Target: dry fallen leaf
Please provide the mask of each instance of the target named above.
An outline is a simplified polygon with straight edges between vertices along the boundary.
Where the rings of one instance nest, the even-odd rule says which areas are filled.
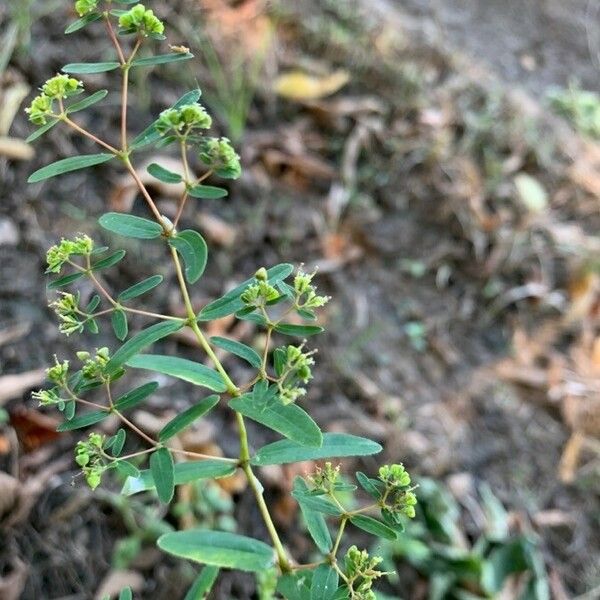
[[[23,140],[17,138],[2,136],[0,139],[0,155],[13,160],[30,160],[34,157],[35,152],[32,146]]]
[[[314,100],[332,95],[346,85],[350,80],[350,75],[347,71],[339,70],[331,74],[321,77],[312,75],[299,71],[282,74],[274,81],[274,89],[277,94],[283,97],[291,100],[302,101]]]

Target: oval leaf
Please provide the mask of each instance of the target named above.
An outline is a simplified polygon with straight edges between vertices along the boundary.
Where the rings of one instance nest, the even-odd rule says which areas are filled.
[[[300,505],[304,505],[311,510],[321,513],[334,516],[338,516],[342,514],[342,512],[339,507],[326,497],[319,495],[314,495],[309,492],[307,493],[302,493],[294,490],[291,495],[297,500]]]
[[[39,128],[26,138],[26,143],[30,143],[37,139],[43,135],[55,126],[59,121],[55,118]]]
[[[124,311],[119,309],[115,309],[112,313],[111,318],[112,327],[116,337],[121,341],[123,341],[126,339],[128,332],[128,326],[127,317]]]
[[[138,355],[128,359],[126,363],[130,367],[150,370],[181,379],[199,386],[205,387],[216,392],[223,392],[227,391],[227,387],[223,379],[219,373],[202,364],[190,360],[172,356],[158,355]]]
[[[261,448],[251,461],[253,465],[260,466],[298,462],[306,460],[316,460],[328,458],[354,456],[365,456],[379,453],[382,449],[379,444],[368,439],[348,434],[336,433],[324,433],[323,438],[323,445],[319,448],[310,448],[289,440],[282,440],[268,445]]]
[[[171,453],[167,448],[160,448],[150,455],[150,470],[159,499],[164,503],[169,503],[173,497],[175,484],[174,479],[174,465]]]
[[[324,564],[317,566],[314,572],[311,587],[310,600],[329,600],[332,598],[338,587],[339,575],[331,566]]]
[[[103,99],[107,96],[108,92],[107,90],[100,90],[82,100],[67,107],[66,109],[66,113],[74,113],[85,109],[95,104]]]
[[[191,530],[164,534],[157,541],[158,547],[170,554],[205,564],[245,571],[258,572],[268,569],[274,564],[274,556],[273,549],[265,543],[258,540],[231,533],[225,532],[198,530]]]
[[[324,554],[328,554],[332,546],[332,539],[325,518],[322,513],[318,512],[303,504],[300,504],[301,513],[310,535],[318,548]],[[304,480],[299,476],[294,479],[293,491],[305,494],[309,492],[309,488]]]
[[[323,332],[323,328],[319,326],[309,325],[297,325],[285,323],[280,323],[273,328],[278,332],[287,335],[299,337],[306,337],[314,335]]]
[[[170,321],[164,321],[151,326],[141,331],[128,341],[116,351],[105,367],[105,374],[110,375],[115,373],[132,357],[148,346],[184,327],[184,322]]]
[[[92,265],[92,270],[96,271],[108,268],[113,266],[119,262],[125,257],[126,253],[123,249],[115,252],[107,257],[97,262]]]
[[[148,173],[160,181],[166,183],[173,184],[180,183],[182,179],[181,175],[171,171],[155,163],[151,163],[147,168]]]
[[[176,463],[174,467],[174,479],[175,485],[179,485],[203,479],[217,479],[231,476],[237,469],[237,464],[215,459],[204,460]],[[129,477],[122,488],[121,493],[128,496],[153,489],[155,487],[150,470],[140,471],[139,477]]]
[[[198,232],[191,230],[185,230],[173,237],[169,238],[169,243],[181,255],[185,265],[185,274],[187,281],[191,284],[195,283],[203,275],[207,262],[208,254],[208,250],[206,242]]]
[[[102,17],[101,13],[93,12],[71,23],[65,30],[65,34],[70,34],[75,32],[83,28],[94,21],[98,20]]]
[[[74,418],[61,424],[57,427],[57,431],[61,432],[74,430],[90,426],[99,422],[107,418],[110,414],[108,410],[104,411],[96,411],[87,413]]]
[[[392,529],[383,523],[367,515],[356,515],[349,518],[350,522],[357,527],[377,537],[378,537],[390,540],[395,540],[397,536],[393,529]]]
[[[113,61],[108,62],[88,63],[70,63],[62,67],[62,72],[70,74],[92,74],[108,72],[116,69],[120,66],[119,62]]]
[[[219,187],[202,185],[201,185],[191,187],[187,190],[189,195],[196,198],[209,199],[218,199],[228,196],[228,190]]]
[[[178,415],[163,427],[159,433],[159,441],[163,442],[169,439],[190,425],[195,421],[210,411],[219,401],[219,395],[211,395]]]
[[[157,382],[149,382],[126,393],[117,399],[114,404],[114,409],[120,412],[133,408],[139,404],[158,389],[159,385]]]
[[[44,167],[34,172],[28,179],[28,183],[35,183],[66,173],[86,168],[104,163],[114,158],[114,154],[103,153],[98,154],[84,155],[72,157],[60,160]]]
[[[161,64],[166,64],[175,62],[179,62],[191,59],[195,56],[190,53],[174,53],[169,54],[152,56],[150,57],[134,60],[131,65],[132,67],[147,66],[151,66]]]
[[[163,232],[162,227],[156,222],[129,214],[111,212],[105,214],[100,217],[99,222],[104,229],[123,236],[139,239],[154,239],[160,237]]]
[[[158,286],[163,280],[163,276],[159,275],[154,275],[128,288],[119,294],[118,299],[121,302],[130,300],[144,294]]]
[[[382,494],[378,486],[381,485],[381,482],[370,478],[362,472],[356,472],[356,478],[360,485],[373,499],[378,500],[381,498]]]
[[[83,277],[85,273],[81,272],[77,272],[72,274],[60,278],[48,283],[47,287],[49,290],[56,289],[66,286]]]
[[[229,352],[245,360],[252,366],[257,369],[261,368],[262,360],[259,354],[252,348],[240,342],[219,336],[214,336],[210,338],[212,344]]]

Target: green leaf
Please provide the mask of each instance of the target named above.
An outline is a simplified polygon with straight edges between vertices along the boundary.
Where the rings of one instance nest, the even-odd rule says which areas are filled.
[[[115,467],[120,474],[125,477],[139,477],[140,473],[139,469],[134,465],[130,462],[125,460],[120,460],[115,462]]]
[[[114,407],[118,412],[123,412],[136,406],[157,390],[160,385],[156,382],[149,382],[134,389],[124,394],[115,401]]]
[[[301,503],[300,507],[303,518],[309,532],[318,549],[324,554],[328,554],[332,546],[332,540],[324,515]],[[305,481],[299,476],[294,479],[293,491],[306,494],[310,491]]]
[[[183,328],[185,322],[171,321],[164,321],[153,325],[141,331],[119,348],[108,362],[105,368],[105,374],[110,375],[116,373],[130,358],[155,342]]]
[[[210,411],[213,407],[217,405],[219,401],[219,395],[211,395],[178,415],[163,427],[159,433],[158,440],[163,442],[169,439],[181,431],[189,426],[195,421]]]
[[[243,359],[256,369],[260,369],[262,364],[262,360],[259,354],[252,348],[240,342],[219,336],[214,336],[210,338],[212,344],[233,354]]]
[[[152,123],[134,139],[130,148],[137,149],[156,142],[161,139],[161,136],[156,129],[157,120]],[[198,101],[201,95],[200,89],[196,89],[185,94],[170,108],[180,108],[180,107],[188,104],[192,104]]]
[[[62,72],[70,74],[94,74],[108,72],[116,69],[120,66],[119,62],[113,61],[108,62],[88,63],[71,63],[62,67]]]
[[[65,34],[70,34],[82,29],[89,24],[97,20],[98,20],[102,17],[101,13],[97,12],[92,12],[73,22],[65,29]]]
[[[219,187],[203,185],[196,185],[198,186],[191,187],[187,190],[189,195],[196,198],[207,199],[218,199],[228,196],[228,190]]]
[[[377,537],[390,540],[395,540],[397,536],[394,530],[378,520],[366,515],[356,515],[351,517],[350,518],[350,522],[357,527]]]
[[[95,104],[103,99],[107,96],[108,92],[107,90],[100,90],[82,100],[67,107],[65,112],[68,114],[77,112],[85,109]]]
[[[59,122],[57,119],[53,119],[37,129],[30,135],[25,139],[26,143],[30,143],[37,139],[43,135],[51,129]]]
[[[174,469],[174,479],[175,485],[179,485],[203,479],[216,479],[231,476],[237,469],[237,464],[215,459],[207,459],[205,460],[176,463]],[[155,487],[150,470],[140,471],[139,477],[131,477],[126,480],[121,493],[128,496],[153,489]]]
[[[306,337],[321,333],[324,329],[320,326],[308,325],[297,325],[284,323],[280,323],[274,327],[275,331],[287,335],[299,337]]]
[[[368,476],[361,472],[356,472],[356,476],[357,480],[360,485],[373,499],[378,500],[382,497],[382,493],[379,487],[381,484],[378,480],[369,478]]]
[[[154,239],[160,237],[163,232],[161,225],[154,221],[128,214],[111,212],[105,214],[100,217],[99,222],[104,229],[123,236],[139,239]]]
[[[120,309],[115,309],[111,315],[111,321],[113,329],[115,335],[120,341],[124,341],[126,339],[128,332],[128,326],[127,317],[124,311]]]
[[[184,598],[184,600],[204,600],[206,596],[211,590],[219,574],[219,568],[211,565],[208,565],[203,568]]]
[[[133,598],[132,591],[130,587],[126,587],[121,590],[121,591],[119,595],[119,600],[132,600]]]
[[[145,58],[134,60],[131,65],[133,67],[154,66],[152,65],[166,64],[175,62],[179,62],[191,59],[195,56],[190,53],[179,53],[173,52],[173,53],[162,55],[157,55]]]
[[[119,262],[125,257],[126,253],[124,250],[120,250],[113,253],[107,257],[97,262],[92,265],[92,271],[96,271],[112,267]]]
[[[109,440],[109,444],[107,444],[107,449],[109,446],[114,456],[119,456],[121,453],[125,443],[126,439],[126,433],[124,429],[120,428],[117,433]]]
[[[215,566],[254,572],[262,571],[271,567],[274,562],[274,556],[273,549],[263,542],[233,533],[201,530],[190,530],[169,533],[165,534],[158,539],[157,545],[164,551],[170,554],[198,562]]]
[[[302,504],[311,510],[321,513],[334,516],[338,516],[342,514],[340,508],[327,498],[321,495],[314,495],[309,492],[305,493],[293,490],[292,495],[302,507]]]
[[[148,173],[160,181],[165,183],[172,184],[180,183],[182,180],[182,176],[163,167],[155,163],[151,163],[147,168]]]
[[[174,465],[171,453],[167,448],[160,448],[151,454],[149,463],[151,472],[159,499],[164,503],[169,503],[173,497],[175,484],[174,479]]]
[[[114,154],[102,153],[98,154],[84,155],[71,157],[57,161],[38,170],[31,174],[28,179],[28,183],[35,183],[66,173],[86,168],[104,163],[114,158]]]
[[[138,355],[127,359],[126,364],[131,367],[150,370],[181,379],[190,383],[210,389],[216,392],[223,392],[227,391],[227,387],[221,375],[217,372],[202,364],[190,360],[172,356],[156,355]]]
[[[184,230],[173,237],[169,238],[169,243],[181,255],[185,265],[185,274],[187,281],[191,284],[195,283],[203,274],[207,263],[208,253],[207,244],[200,234],[192,230]]]
[[[163,280],[163,276],[159,275],[148,277],[148,278],[128,288],[119,294],[118,298],[119,302],[127,301],[140,296],[157,287]]]
[[[243,415],[268,427],[303,446],[307,446],[319,448],[323,442],[323,436],[317,424],[302,408],[294,404],[283,405],[278,398],[266,405],[257,405],[251,394],[246,394],[229,402],[230,407]]]
[[[313,574],[310,600],[329,600],[332,598],[338,587],[339,575],[331,566],[324,564],[317,566]]]
[[[99,422],[107,418],[110,414],[108,410],[104,411],[93,411],[74,418],[61,424],[57,428],[58,432],[70,431],[90,426]]]
[[[254,283],[256,279],[252,278],[247,280],[220,298],[210,303],[203,308],[198,315],[198,321],[211,321],[237,312],[245,307],[244,303],[240,300],[240,296],[248,286]],[[293,264],[282,263],[267,270],[269,282],[273,285],[289,276],[293,271]]]
[[[261,448],[251,461],[253,465],[260,466],[298,462],[306,460],[316,460],[336,457],[363,456],[377,454],[383,449],[379,444],[368,439],[348,434],[338,433],[324,433],[323,438],[323,445],[319,448],[310,448],[288,440],[283,440],[269,444]]]
[[[282,575],[279,579],[277,585],[277,591],[287,600],[311,600],[311,582],[313,573],[310,571],[302,570],[297,573]]]
[[[75,272],[77,273],[70,274],[50,282],[47,285],[47,289],[51,290],[60,288],[68,285],[81,278],[85,275],[83,272]]]

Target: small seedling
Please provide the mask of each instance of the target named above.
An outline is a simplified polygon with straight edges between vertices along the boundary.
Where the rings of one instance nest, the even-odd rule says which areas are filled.
[[[206,565],[188,596],[196,598],[208,593],[221,568],[262,573],[262,590],[273,586],[264,575],[274,569],[277,592],[289,600],[374,599],[373,585],[384,573],[379,567],[381,560],[354,546],[342,548],[343,534],[352,526],[379,538],[395,539],[403,530],[405,520],[414,517],[416,500],[410,476],[400,464],[382,466],[375,478],[357,472],[356,481],[371,499],[370,505],[349,509],[343,503],[358,488],[341,479],[340,467],[329,461],[305,478],[297,477],[292,490],[320,558],[309,564],[299,563],[281,540],[255,470],[263,466],[376,454],[383,448],[375,441],[341,433],[325,433],[299,404],[312,377],[315,358],[304,342],[271,348],[276,337],[307,338],[324,331],[316,322],[318,310],[330,300],[316,291],[314,275],[285,264],[259,269],[248,280],[197,311],[190,300],[190,287],[203,276],[208,256],[207,243],[197,231],[178,228],[185,205],[191,199],[218,199],[227,195],[227,189],[205,184],[207,178],[237,179],[241,172],[239,157],[227,138],[209,137],[212,119],[200,102],[200,90],[190,90],[133,139],[128,124],[130,71],[160,65],[186,62],[194,57],[183,47],[173,47],[165,53],[152,54],[152,48],[165,39],[165,24],[149,9],[130,0],[78,0],[74,7],[80,18],[66,28],[67,35],[89,26],[104,26],[114,49],[114,58],[101,63],[70,63],[44,84],[26,112],[37,129],[28,139],[33,140],[60,124],[95,142],[102,152],[61,159],[34,172],[29,179],[31,183],[110,162],[120,162],[138,187],[147,204],[151,219],[120,213],[107,213],[99,219],[100,226],[113,234],[161,245],[170,257],[186,312],[184,317],[154,312],[136,307],[136,300],[161,285],[164,277],[155,274],[118,293],[108,289],[98,275],[123,260],[126,252],[97,245],[89,236],[77,234],[60,241],[47,252],[49,287],[59,292],[52,304],[64,335],[96,333],[109,322],[116,338],[115,349],[80,350],[74,360],[57,359],[46,373],[53,386],[33,394],[41,404],[55,406],[66,417],[60,431],[88,428],[114,416],[122,426],[113,437],[94,431],[76,444],[75,459],[91,489],[96,489],[111,468],[127,477],[122,493],[126,496],[153,489],[161,502],[171,503],[176,485],[207,479],[227,478],[242,470],[263,519],[269,543],[227,531],[198,529],[165,533],[156,542],[164,552]],[[155,438],[135,425],[128,415],[160,387],[154,380],[129,390],[126,376],[130,369],[171,376],[206,391],[206,396],[166,424]],[[223,458],[184,450],[172,442],[177,434],[221,404],[233,411],[239,434],[239,454]],[[79,75],[113,73],[121,78],[120,140],[108,141],[82,126],[75,114],[101,101],[110,93],[104,89],[87,96]],[[147,169],[159,181],[181,185],[182,192],[173,221],[162,215],[136,167],[138,153],[151,146],[175,148],[182,162],[179,173],[153,163]],[[260,352],[236,340],[206,336],[205,324],[232,314],[265,330],[265,345]],[[198,362],[208,358],[211,366],[177,356],[148,353],[151,345],[188,327],[198,345]],[[246,429],[247,418],[278,433],[282,439],[252,452]],[[215,353],[217,347],[245,362],[253,374],[245,381],[234,381]],[[98,292],[85,304],[77,291],[65,291],[86,278]],[[122,453],[130,431],[147,444],[144,449]],[[146,327],[132,334],[128,328],[131,314],[146,319]],[[200,177],[193,176],[189,165],[192,154],[206,169]],[[148,470],[138,468],[147,459]]]

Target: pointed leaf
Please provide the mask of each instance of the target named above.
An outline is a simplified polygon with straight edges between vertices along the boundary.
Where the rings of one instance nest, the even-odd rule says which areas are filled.
[[[74,430],[90,426],[99,422],[107,418],[110,414],[108,410],[104,411],[95,411],[84,414],[67,421],[61,424],[57,427],[57,431],[61,432]]]
[[[324,433],[323,438],[323,445],[319,448],[310,448],[289,440],[282,440],[268,445],[261,448],[251,461],[253,465],[260,466],[298,462],[306,460],[316,460],[328,458],[354,456],[365,456],[379,453],[382,449],[379,444],[368,439],[348,434],[336,433]]]
[[[397,536],[393,529],[392,529],[383,523],[367,515],[356,515],[349,518],[351,523],[357,527],[377,537],[390,540],[395,540]]]
[[[70,74],[94,74],[108,72],[116,69],[120,67],[120,63],[116,61],[108,61],[110,62],[87,63],[71,63],[62,67],[62,72]]]
[[[85,109],[95,104],[103,99],[107,96],[108,92],[107,90],[100,90],[82,100],[67,107],[65,112],[68,114],[77,112]]]
[[[133,600],[133,596],[132,591],[130,587],[126,587],[121,590],[121,591],[119,595],[119,600]]]
[[[151,454],[149,463],[151,472],[159,499],[164,503],[169,503],[173,497],[175,484],[174,479],[174,465],[171,453],[167,448],[160,448]]]
[[[30,143],[37,139],[46,133],[51,129],[59,122],[57,119],[53,119],[37,129],[30,135],[25,139],[26,143]]]
[[[102,153],[100,154],[84,155],[67,158],[57,161],[38,170],[31,174],[28,179],[28,183],[35,183],[57,176],[61,174],[86,168],[104,163],[114,158],[114,154]]]
[[[75,32],[83,28],[94,21],[98,20],[102,17],[101,13],[96,12],[92,12],[73,22],[65,29],[65,34],[70,34]]]
[[[324,554],[328,554],[332,546],[332,539],[325,518],[323,514],[312,509],[304,504],[299,504],[303,518],[309,532],[318,549]],[[309,488],[304,480],[299,476],[294,479],[294,491],[305,494],[309,492]]]
[[[117,470],[122,476],[127,477],[139,477],[140,473],[139,469],[134,465],[130,462],[125,460],[120,460],[115,462],[115,466]]]
[[[111,212],[105,214],[100,217],[99,222],[102,227],[114,233],[127,237],[139,239],[154,239],[160,237],[163,232],[161,225],[154,221],[128,214]]]
[[[92,271],[96,271],[112,267],[119,262],[125,257],[126,253],[123,249],[115,252],[107,257],[97,262],[92,265]]]
[[[342,514],[342,512],[339,507],[326,497],[321,495],[316,495],[309,493],[304,493],[297,491],[293,491],[292,495],[302,507],[302,504],[311,510],[321,513],[334,516],[338,516]]]
[[[130,300],[144,294],[158,286],[163,280],[163,276],[159,275],[154,275],[128,288],[119,294],[118,299],[121,302]]]
[[[198,186],[191,187],[187,190],[189,195],[196,198],[207,199],[218,199],[228,196],[228,190],[219,187],[203,185],[196,185]]]
[[[310,600],[329,600],[332,598],[338,587],[339,575],[331,566],[324,564],[317,566],[313,574]]]
[[[205,387],[216,392],[223,392],[227,391],[227,387],[221,375],[216,371],[202,364],[190,360],[172,356],[156,355],[146,355],[131,356],[126,362],[127,366],[150,370],[181,379],[199,386]]]
[[[297,325],[285,323],[281,323],[276,325],[274,329],[278,332],[287,335],[299,337],[306,337],[314,335],[323,332],[323,328],[319,326],[309,325]]]
[[[313,573],[310,571],[302,570],[296,573],[283,575],[279,578],[276,591],[280,593],[286,600],[311,600],[311,587],[310,589]]]
[[[210,338],[212,344],[229,352],[243,359],[256,369],[260,368],[262,364],[262,360],[259,354],[252,348],[240,342],[219,336],[214,336]]]
[[[206,564],[245,571],[258,572],[270,568],[274,563],[274,556],[273,549],[262,541],[231,533],[225,532],[198,530],[189,530],[170,533],[165,534],[158,539],[157,545],[165,552],[183,558]]]
[[[165,183],[174,184],[182,182],[182,176],[163,167],[155,163],[151,163],[147,168],[148,173],[160,181]]]
[[[214,459],[205,460],[176,463],[174,469],[174,479],[175,485],[179,485],[203,479],[216,479],[230,476],[238,469],[235,463]],[[155,486],[150,470],[144,470],[136,477],[131,477],[126,480],[121,493],[128,496],[153,489]]]
[[[60,278],[48,283],[46,287],[50,290],[55,289],[66,286],[85,276],[83,272],[77,272],[72,274]]]
[[[303,446],[307,446],[319,448],[323,442],[323,436],[317,424],[302,408],[294,404],[283,405],[279,399],[264,406],[257,405],[250,394],[246,394],[229,402],[230,407],[243,415],[268,427]]]
[[[114,404],[114,409],[120,412],[133,408],[139,404],[158,389],[159,385],[157,382],[149,382],[134,389],[126,393],[117,399]]]
[[[369,478],[368,476],[361,472],[356,472],[356,478],[360,485],[373,499],[378,500],[382,497],[382,492],[379,487],[383,484],[377,480]]]
[[[192,230],[185,230],[173,237],[169,238],[169,243],[181,255],[185,265],[185,275],[188,282],[192,284],[196,282],[203,274],[207,263],[208,251],[207,244],[200,234]]]
[[[220,298],[212,302],[203,308],[198,315],[198,321],[209,321],[223,317],[236,312],[246,307],[240,299],[240,295],[244,292],[247,287],[255,282],[254,278],[247,280]],[[269,282],[273,285],[289,276],[293,271],[293,264],[282,263],[267,270]]]
[[[119,309],[115,309],[112,313],[111,318],[112,327],[116,337],[121,341],[123,341],[126,339],[128,332],[128,326],[127,317],[124,311]]]
[[[184,600],[204,600],[206,596],[211,590],[218,576],[220,569],[212,565],[208,565],[203,568],[184,598]]]
[[[159,433],[159,441],[163,442],[169,439],[190,425],[195,421],[210,411],[213,407],[217,405],[219,401],[219,395],[211,395],[178,415],[163,427]]]
[[[150,57],[134,60],[131,66],[136,67],[151,66],[161,64],[166,64],[175,62],[179,62],[191,59],[195,56],[190,53],[178,53],[174,52],[170,54],[150,56]]]
[[[139,352],[157,341],[183,328],[185,322],[169,321],[160,322],[141,331],[119,348],[108,362],[105,368],[105,373],[112,376],[119,369],[132,357]]]

